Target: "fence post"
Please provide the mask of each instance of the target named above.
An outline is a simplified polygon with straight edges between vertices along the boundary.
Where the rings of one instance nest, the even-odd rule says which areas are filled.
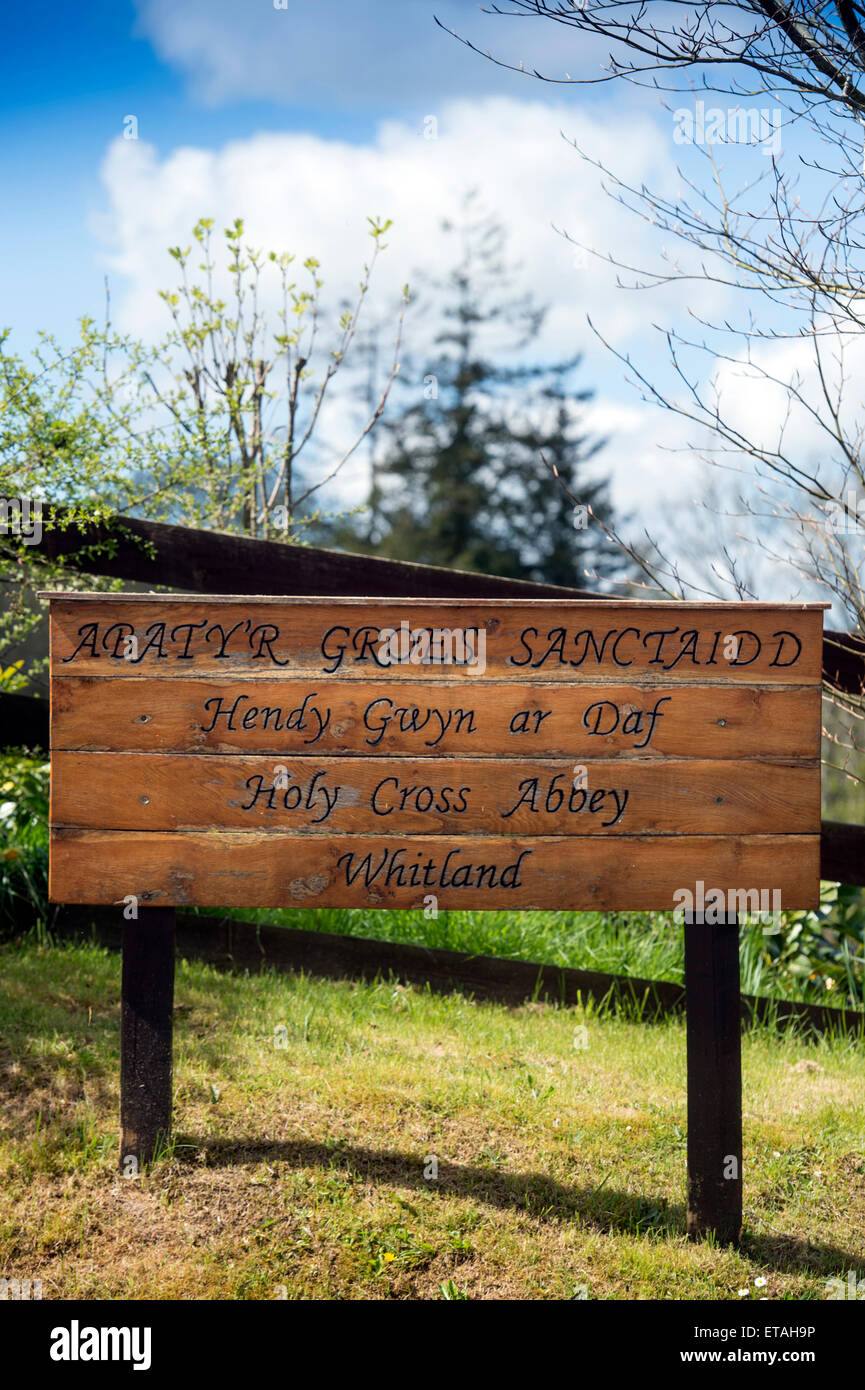
[[[175,957],[175,908],[140,908],[138,919],[123,923],[121,1007],[121,1126],[120,1169],[127,1176],[135,1176],[170,1135],[172,1096],[172,1027]]]
[[[738,916],[725,923],[707,924],[702,914],[685,913],[685,973],[687,1024],[687,1233],[694,1240],[714,1231],[723,1244],[739,1242],[742,1220],[742,1133],[741,1014]]]

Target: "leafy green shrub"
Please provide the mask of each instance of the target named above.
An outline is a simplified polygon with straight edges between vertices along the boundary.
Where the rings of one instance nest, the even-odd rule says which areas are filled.
[[[779,975],[795,981],[810,981],[835,996],[828,1001],[843,1007],[845,1003],[861,1009],[865,998],[865,888],[832,883],[822,883],[821,906],[816,910],[784,913],[782,931],[776,936],[766,936],[769,957]]]
[[[49,764],[24,753],[0,753],[0,930],[4,934],[45,919],[48,909],[48,810]]]

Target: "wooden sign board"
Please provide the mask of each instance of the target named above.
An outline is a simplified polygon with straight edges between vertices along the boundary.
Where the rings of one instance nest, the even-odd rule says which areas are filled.
[[[56,593],[51,598],[51,899],[64,903],[222,906],[419,908],[434,898],[438,909],[673,909],[679,890],[769,893],[787,909],[815,906],[819,893],[822,605],[704,604],[535,600],[408,600]]]

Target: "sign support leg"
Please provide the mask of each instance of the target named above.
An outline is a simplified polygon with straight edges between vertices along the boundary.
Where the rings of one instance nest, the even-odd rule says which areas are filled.
[[[121,1127],[120,1170],[127,1176],[135,1176],[170,1135],[172,1092],[172,1028],[175,958],[175,908],[140,908],[138,920],[124,922],[122,950],[121,1035]]]
[[[685,914],[685,970],[687,1030],[687,1233],[694,1240],[714,1231],[722,1244],[738,1243],[742,1221],[742,1135],[741,1018],[738,917],[725,924],[706,924],[702,914]]]

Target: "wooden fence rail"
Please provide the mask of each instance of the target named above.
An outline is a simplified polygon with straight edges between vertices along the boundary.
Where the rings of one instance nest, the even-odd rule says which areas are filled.
[[[76,528],[46,530],[38,551],[48,559],[62,559],[71,569],[152,585],[203,593],[432,598],[512,598],[610,599],[616,596],[580,589],[447,569],[313,547],[284,544],[124,517],[82,531]],[[865,690],[865,638],[827,629],[824,636],[824,679],[842,692],[858,694]]]
[[[247,538],[216,532],[121,517],[110,523],[80,529],[45,530],[37,558],[61,559],[73,570],[173,589],[216,594],[452,598],[608,598],[585,590],[473,573],[307,546]]]
[[[45,530],[38,555],[61,560],[71,569],[156,586],[202,593],[435,598],[532,598],[593,599],[614,597],[583,590],[452,570],[318,548],[252,539],[124,517],[94,527]],[[822,828],[822,873],[826,879],[865,886],[865,827],[825,821]],[[0,695],[0,746],[48,749],[48,703],[23,695]],[[865,639],[829,629],[824,633],[823,672],[826,683],[845,693],[859,694],[865,691]]]

